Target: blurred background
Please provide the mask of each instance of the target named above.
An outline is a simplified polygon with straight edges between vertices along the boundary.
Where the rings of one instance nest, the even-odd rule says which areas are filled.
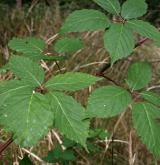
[[[10,53],[7,45],[8,41],[14,37],[36,36],[45,40],[46,41],[53,38],[56,39],[56,35],[65,19],[71,12],[78,9],[87,8],[99,9],[105,12],[104,10],[99,7],[91,0],[0,0],[0,66],[3,66],[8,60]],[[59,65],[62,71],[80,71],[95,74],[100,65],[108,60],[108,55],[106,51],[103,47],[102,32],[95,32],[93,33],[88,32],[80,34],[85,43],[85,48],[79,52],[72,54],[70,59],[64,62],[60,62]],[[129,141],[130,129],[131,126],[129,113],[121,122],[119,127],[115,135],[116,138],[122,141],[122,143],[116,143],[112,144],[105,156],[103,164],[106,165],[110,165],[113,160],[113,148],[114,150],[114,161],[115,165],[128,165],[128,156],[129,148],[124,142]],[[83,149],[75,149],[76,160],[69,163],[75,165],[77,164],[98,165],[101,160],[102,154],[104,157],[104,150],[105,146],[103,143],[97,146],[92,146],[91,142],[90,147],[92,148],[90,153],[86,153]],[[147,150],[145,146],[141,144],[132,129],[133,138],[132,136],[133,149],[133,153],[136,153],[135,161],[135,165],[150,165],[154,164],[154,160],[151,154]],[[159,28],[160,26],[160,0],[147,0],[149,6],[147,14],[142,19],[147,21]],[[150,45],[145,45],[135,50],[135,60],[145,59],[149,60],[160,59],[160,49]],[[129,64],[125,61],[116,64],[114,67],[107,70],[105,74],[120,83],[124,81]],[[48,150],[53,149],[56,145],[52,140],[51,144],[49,136],[32,150],[41,157],[47,154]],[[112,131],[117,119],[116,117],[111,120],[101,120],[95,119],[92,123],[92,128],[103,128]],[[85,105],[89,94],[88,90],[85,90],[80,93],[78,92],[73,95],[80,102]],[[154,72],[153,81],[150,83],[159,84],[159,72],[160,68],[159,63],[153,64]],[[15,156],[19,155],[19,151],[16,147],[16,154],[15,151],[15,147],[13,144],[6,153],[10,160],[14,152]],[[109,84],[110,82],[103,81],[99,86]],[[1,135],[7,138],[7,135],[2,130]],[[55,73],[58,73],[58,68],[53,64],[55,68]],[[39,164],[38,161],[35,160],[35,164]],[[54,43],[53,39],[50,44]],[[121,0],[122,4],[125,0]],[[32,158],[33,162],[34,158]]]
[[[0,49],[1,49],[0,53],[1,61],[3,60],[2,54],[6,51],[5,47],[9,40],[14,36],[23,36],[34,35],[46,38],[53,35],[58,32],[61,25],[65,17],[74,10],[84,8],[92,8],[101,9],[95,4],[94,4],[92,0],[0,0]],[[149,9],[147,13],[144,18],[148,21],[157,26],[159,26],[160,20],[159,16],[160,4],[160,0],[147,0],[149,5]],[[122,4],[124,0],[120,0]]]

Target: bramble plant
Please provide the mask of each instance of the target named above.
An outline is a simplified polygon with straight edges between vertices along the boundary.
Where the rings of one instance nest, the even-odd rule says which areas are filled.
[[[50,128],[58,128],[61,134],[81,145],[87,150],[86,140],[89,136],[89,119],[96,118],[109,118],[119,115],[131,108],[133,125],[142,142],[146,145],[149,151],[157,158],[160,156],[160,126],[159,122],[160,118],[159,100],[160,96],[150,91],[147,91],[146,87],[152,79],[152,68],[148,61],[138,61],[129,66],[127,78],[125,84],[104,86],[94,90],[89,97],[86,109],[72,97],[64,93],[66,91],[76,91],[86,88],[102,79],[102,78],[79,72],[69,72],[53,76],[48,81],[44,70],[41,66],[41,60],[64,60],[69,57],[63,56],[50,56],[45,53],[45,41],[31,37],[27,38],[14,38],[9,42],[9,46],[13,53],[6,67],[8,69],[14,73],[13,80],[0,82],[0,123],[6,131],[13,132],[13,139],[18,145],[26,147],[31,147],[36,144],[39,140],[45,136]],[[132,53],[135,47],[139,46],[145,42],[151,40],[153,44],[160,45],[160,32],[153,26],[150,23],[137,19],[142,16],[147,12],[147,5],[145,0],[128,0],[121,6],[118,0],[92,0],[106,11],[116,16],[117,20],[112,21],[103,13],[97,10],[91,9],[86,9],[78,10],[69,15],[60,30],[61,35],[72,32],[80,32],[104,30],[104,46],[109,53],[112,67],[116,61],[129,57]],[[64,37],[56,42],[53,49],[58,53],[72,53],[84,47],[80,38]],[[137,44],[135,34],[136,32],[145,38]],[[73,159],[74,155],[71,154]]]

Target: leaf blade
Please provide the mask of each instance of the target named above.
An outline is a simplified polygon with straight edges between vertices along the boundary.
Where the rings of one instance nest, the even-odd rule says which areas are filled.
[[[132,31],[128,27],[127,25],[119,24],[112,24],[111,28],[105,33],[104,38],[104,45],[106,49],[107,50],[109,51],[111,58],[112,65],[115,61],[116,61],[125,57],[126,57],[131,54],[134,48],[135,43]]]
[[[160,41],[160,33],[154,26],[147,22],[140,20],[129,20],[128,23],[128,27],[129,25],[131,29],[135,32],[139,33],[141,36],[146,37],[152,39],[156,41]]]
[[[118,15],[119,15],[121,7],[120,8],[120,4],[118,0],[92,0],[99,5],[101,7],[107,11],[113,14]]]
[[[143,102],[145,103],[138,103],[133,106],[132,115],[133,123],[136,130],[136,131],[140,137],[143,143],[146,145],[150,152],[152,152],[154,155],[156,157],[160,155],[160,150],[158,146],[160,145],[159,132],[156,130],[159,130],[159,121],[156,121],[159,119],[160,115],[160,109],[156,107],[151,104],[147,103]]]
[[[102,79],[85,73],[75,72],[68,72],[64,74],[60,74],[50,79],[46,84],[46,88],[52,89],[54,90],[58,90],[63,91],[61,90],[74,91],[78,90],[88,87],[90,85],[94,84],[97,80],[98,81]]]
[[[92,93],[89,98],[88,102],[87,111],[87,116],[90,117],[94,117],[107,118],[112,117],[118,115],[127,109],[128,106],[131,102],[131,96],[127,91],[122,88],[115,86],[106,86],[99,88],[92,92]]]
[[[34,87],[40,87],[44,80],[45,75],[44,77],[44,72],[43,70],[38,64],[27,58],[19,56],[14,56],[12,57],[11,58],[9,62],[9,67],[12,72],[17,76],[23,80],[24,80],[29,84]]]
[[[160,98],[160,95],[157,94],[153,92],[149,91],[145,91],[139,94],[144,98],[144,99],[157,106],[160,106],[160,100],[159,102]]]
[[[9,41],[8,45],[10,49],[15,50],[15,51],[23,53],[25,56],[35,60],[40,60],[43,55],[43,53],[45,46],[45,42],[42,40],[37,38],[31,37],[27,37],[25,38],[13,38],[13,39]]]
[[[74,12],[68,16],[60,31],[62,32],[60,33],[73,32],[79,32],[90,31],[103,30],[108,27],[109,27],[109,21],[107,17],[102,13],[96,10],[90,9],[81,9],[83,10],[78,10]]]
[[[127,83],[132,90],[138,90],[143,88],[151,81],[152,73],[151,67],[149,63],[147,62],[137,62],[133,64],[129,67],[128,72]]]
[[[122,6],[122,10],[121,14],[124,19],[131,19],[143,16],[147,11],[147,5],[145,1],[146,0],[127,0],[127,2],[126,0]]]
[[[59,129],[61,132],[63,134],[68,138],[77,142],[78,143],[79,143],[86,148],[86,139],[88,136],[88,131],[89,123],[83,120],[85,117],[84,108],[71,97],[59,92],[53,92],[49,94],[51,99],[51,108],[53,109],[55,118],[55,127]]]
[[[61,53],[72,53],[77,51],[83,48],[83,42],[79,39],[81,38],[72,38],[74,37],[70,38],[72,37],[68,38],[70,37],[66,37],[64,38],[59,40],[55,43],[54,48],[56,52]]]
[[[36,144],[40,138],[41,138],[47,133],[48,129],[48,127],[52,125],[53,121],[53,113],[49,110],[48,103],[48,102],[44,96],[40,94],[34,92],[31,87],[27,87],[25,88],[17,89],[16,91],[12,92],[12,94],[8,96],[3,105],[0,109],[0,122],[3,127],[8,131],[14,132],[13,133],[13,137],[16,143],[24,147],[30,147]]]

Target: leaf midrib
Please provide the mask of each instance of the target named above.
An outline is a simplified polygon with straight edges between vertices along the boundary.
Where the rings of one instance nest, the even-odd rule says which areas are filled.
[[[116,13],[118,16],[119,14],[116,9],[113,3],[109,0],[108,1]]]
[[[34,79],[36,83],[40,86],[41,86],[41,82],[36,78],[36,76],[32,74],[32,73],[27,70],[29,69],[24,66],[22,66],[27,73],[33,78],[33,81]],[[21,65],[22,65],[22,64],[21,63]]]
[[[118,43],[115,49],[114,57],[117,54],[119,56],[120,59],[120,56],[119,53],[118,53],[119,51],[118,52],[119,45],[121,40],[121,38],[123,33],[124,25],[123,24],[121,25],[121,29],[119,34],[119,37],[118,37]],[[117,52],[117,53],[116,53]]]
[[[32,92],[29,102],[27,110],[27,116],[26,120],[27,126],[26,134],[29,135],[29,119],[31,108],[32,103],[34,94],[34,92]]]
[[[148,121],[150,130],[151,130],[152,137],[154,141],[153,144],[154,147],[156,143],[155,140],[154,136],[155,137],[154,135],[154,131],[152,130],[152,126],[149,115],[147,111],[147,109],[145,105],[143,103],[144,110],[147,117],[146,118]]]
[[[57,97],[52,93],[50,93],[52,97],[53,95],[54,98],[57,102],[60,107],[60,108],[62,111],[62,112],[67,120],[71,127],[75,133],[76,136],[77,134],[77,132],[74,128],[72,124],[68,118],[67,114],[66,114],[64,109],[61,103]],[[81,141],[78,136],[76,137]]]
[[[23,86],[12,89],[9,90],[0,94],[0,96],[8,93],[13,92],[20,89],[25,88],[30,86],[28,85],[24,85],[26,86]]]

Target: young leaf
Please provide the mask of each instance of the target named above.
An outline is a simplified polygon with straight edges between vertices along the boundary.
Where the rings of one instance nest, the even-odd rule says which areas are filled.
[[[52,111],[54,112],[55,123],[55,127],[57,127],[60,131],[63,134],[68,138],[75,141],[85,147],[86,147],[86,139],[88,135],[88,131],[89,123],[83,120],[85,117],[85,112],[82,106],[78,103],[71,97],[59,92],[52,92],[54,93],[50,93],[49,96],[51,103],[50,103]]]
[[[104,9],[109,12],[115,15],[119,15],[121,9],[120,4],[118,0],[92,0]]]
[[[122,7],[122,11],[121,14],[124,19],[131,19],[143,16],[147,11],[147,5],[145,1],[146,0],[128,0],[125,2],[124,3]]]
[[[132,101],[131,96],[125,89],[115,86],[106,86],[97,89],[91,93],[91,94],[88,101],[87,112],[87,116],[90,117],[108,118],[111,117],[118,115],[127,109],[128,106],[131,102]]]
[[[127,81],[127,83],[132,90],[138,90],[144,88],[151,80],[152,76],[152,72],[150,64],[147,62],[137,62],[133,64],[129,67],[128,72],[128,77],[126,81]]]
[[[133,31],[139,33],[141,36],[152,39],[156,41],[160,41],[160,32],[157,30],[159,29],[157,29],[149,23],[147,22],[145,22],[141,20],[131,20],[127,22],[129,23],[128,24]]]
[[[73,91],[82,89],[87,87],[95,83],[97,81],[102,79],[85,73],[76,72],[72,73],[74,72],[68,72],[64,74],[60,74],[52,78],[46,83],[46,87],[50,89],[57,90],[62,90],[60,91],[64,90]]]
[[[104,38],[104,42],[105,48],[109,51],[111,58],[112,64],[116,61],[125,57],[126,57],[131,54],[134,48],[135,44],[135,43],[132,31],[127,25],[121,24],[112,24],[111,28],[105,33]]]
[[[160,106],[160,95],[157,94],[153,92],[149,91],[144,91],[146,92],[142,92],[141,95],[143,98],[151,103],[152,103],[157,106]]]
[[[24,38],[14,38],[11,40],[10,41],[8,45],[11,49],[16,51],[19,52],[23,53],[24,55],[33,59],[40,60],[43,53],[43,51],[45,47],[45,42],[43,40],[32,37],[28,37]]]
[[[44,72],[43,70],[39,65],[28,58],[23,57],[19,56],[14,56],[12,57],[11,58],[9,62],[9,67],[14,74],[23,80],[24,80],[30,85],[34,87],[40,87],[44,80]]]
[[[77,51],[78,50],[83,48],[83,42],[78,38],[73,38],[65,37],[65,38],[58,40],[54,46],[55,51],[59,53],[72,53]]]
[[[69,15],[66,20],[61,29],[62,34],[63,33],[70,32],[78,32],[91,31],[102,30],[110,26],[108,25],[110,24],[108,18],[101,12],[96,10],[90,9],[84,9],[82,10],[78,10]]]
[[[13,133],[14,137],[16,143],[22,146],[29,147],[30,147],[36,144],[40,138],[42,138],[47,132],[48,131],[48,127],[52,125],[53,123],[53,113],[50,111],[49,106],[48,100],[42,95],[34,92],[30,87],[26,87],[24,88],[20,88],[13,91],[12,92],[7,98],[4,102],[3,106],[0,107],[0,123],[7,131],[11,131]]]
[[[143,143],[146,145],[150,152],[151,152],[155,155],[153,156],[160,156],[160,147],[159,149],[160,143],[160,134],[159,130],[160,126],[160,109],[151,104],[147,103],[139,103],[133,106],[133,108],[132,113],[133,123],[137,133],[140,137]]]

